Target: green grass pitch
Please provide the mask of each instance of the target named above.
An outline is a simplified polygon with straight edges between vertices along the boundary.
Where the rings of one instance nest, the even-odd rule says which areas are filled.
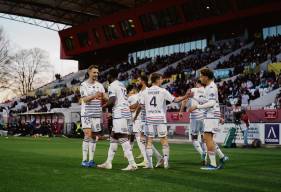
[[[220,170],[213,172],[208,172],[200,170],[200,158],[191,145],[183,144],[171,144],[170,164],[171,168],[167,170],[160,168],[152,170],[148,170],[140,169],[134,172],[124,172],[119,169],[126,167],[127,163],[123,156],[121,145],[118,147],[118,151],[113,162],[113,170],[104,170],[93,168],[81,168],[81,140],[77,139],[55,138],[56,139],[40,138],[20,138],[10,137],[7,139],[0,136],[0,192],[65,192],[86,192],[93,191],[97,192],[108,191],[112,192],[117,191],[127,192],[144,191],[148,192],[159,191],[163,192],[168,191],[196,191],[200,192],[209,191],[226,191],[249,192],[276,191],[280,192],[281,188],[281,149],[276,148],[246,149],[222,149],[231,158],[224,170]],[[97,143],[97,148],[95,156],[95,162],[100,163],[105,161],[107,156],[108,142],[104,141]],[[136,156],[139,153],[135,145],[134,152]],[[159,143],[156,148],[160,148]]]

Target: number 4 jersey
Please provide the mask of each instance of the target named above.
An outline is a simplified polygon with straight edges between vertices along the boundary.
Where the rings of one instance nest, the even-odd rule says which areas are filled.
[[[166,117],[166,101],[173,102],[175,98],[174,96],[169,93],[166,89],[156,86],[150,86],[152,87],[146,89],[142,94],[142,96],[140,100],[140,103],[145,106],[146,114],[146,123],[149,124],[163,124],[167,122]]]

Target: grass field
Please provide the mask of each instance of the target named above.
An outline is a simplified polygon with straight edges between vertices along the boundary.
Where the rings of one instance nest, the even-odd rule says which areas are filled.
[[[81,141],[78,139],[73,139],[57,138],[53,139],[43,138],[38,139],[30,138],[16,138],[10,137],[7,139],[0,136],[0,192],[13,192],[18,191],[25,192],[39,192],[43,191],[54,192],[58,191],[63,192],[93,191],[97,192],[106,191],[121,191],[125,192],[144,191],[148,192],[153,191],[231,191],[243,192],[280,191],[281,183],[281,149],[274,148],[270,149],[224,149],[224,152],[231,158],[224,170],[220,170],[213,172],[208,172],[200,170],[199,157],[195,152],[191,145],[181,144],[171,144],[170,170],[165,170],[161,168],[152,170],[148,170],[140,169],[134,172],[124,172],[119,169],[126,167],[127,163],[123,158],[121,146],[119,146],[118,151],[113,162],[113,170],[102,170],[94,168],[80,168],[81,156]],[[95,161],[100,164],[106,159],[108,146],[108,141],[98,142]],[[135,146],[134,153],[139,154]]]

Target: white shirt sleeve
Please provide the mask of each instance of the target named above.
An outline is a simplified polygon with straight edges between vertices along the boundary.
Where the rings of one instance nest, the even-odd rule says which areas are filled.
[[[105,90],[103,85],[101,84],[100,88],[100,92],[105,93]]]
[[[109,86],[108,90],[109,98],[112,97],[116,96],[116,92],[114,88],[115,87]]]
[[[207,95],[207,99],[210,100],[215,100],[216,102],[216,96],[217,92],[215,88],[211,87],[208,89]]]
[[[87,94],[86,87],[81,84],[80,87],[80,93],[81,97],[83,97],[87,96]]]
[[[173,102],[175,98],[172,94],[171,94],[165,89],[163,89],[163,92],[165,100],[170,101],[168,102]]]
[[[134,104],[134,98],[135,97],[131,96],[128,98],[128,102],[130,106]]]
[[[198,110],[199,109],[203,109],[208,108],[215,106],[216,102],[215,100],[209,100],[208,102],[201,105],[197,105]]]
[[[143,94],[139,94],[139,103],[142,105],[146,104],[145,103],[144,96],[144,92],[141,93]]]

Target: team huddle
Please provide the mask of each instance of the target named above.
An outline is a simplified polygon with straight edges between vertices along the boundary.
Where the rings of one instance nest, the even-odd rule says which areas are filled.
[[[127,171],[131,171],[135,170],[139,167],[150,169],[163,166],[165,169],[169,168],[169,157],[170,151],[167,134],[166,102],[181,102],[181,108],[179,114],[182,118],[182,112],[186,106],[190,113],[190,129],[192,137],[192,141],[195,148],[199,153],[203,164],[202,170],[215,170],[223,168],[224,164],[228,157],[224,155],[213,139],[219,128],[219,123],[223,123],[223,119],[220,118],[220,110],[218,98],[218,91],[216,85],[213,80],[214,76],[212,71],[208,69],[204,69],[200,71],[200,77],[195,88],[188,90],[184,96],[175,97],[165,89],[160,87],[163,82],[162,75],[154,72],[150,77],[151,85],[149,88],[147,76],[140,76],[137,83],[141,90],[133,89],[128,91],[122,82],[118,81],[118,70],[111,70],[107,79],[110,84],[108,88],[108,93],[106,94],[103,85],[97,81],[99,73],[97,66],[92,65],[88,69],[89,78],[81,84],[80,88],[81,100],[81,121],[84,134],[82,149],[83,159],[81,165],[84,167],[95,167],[94,156],[96,145],[96,137],[101,130],[101,122],[103,108],[107,108],[112,109],[112,130],[110,136],[110,144],[107,159],[103,164],[97,165],[98,168],[108,169],[112,169],[112,163],[119,144],[121,144],[125,156],[128,161],[128,166],[122,170]],[[144,159],[142,163],[136,164],[132,151],[134,139],[136,139],[141,155]],[[160,139],[162,147],[162,154],[153,146],[153,140],[157,135]],[[220,163],[218,166],[216,160],[216,154],[220,159]],[[157,162],[154,167],[153,156],[155,155]],[[209,156],[209,164],[206,163]]]

